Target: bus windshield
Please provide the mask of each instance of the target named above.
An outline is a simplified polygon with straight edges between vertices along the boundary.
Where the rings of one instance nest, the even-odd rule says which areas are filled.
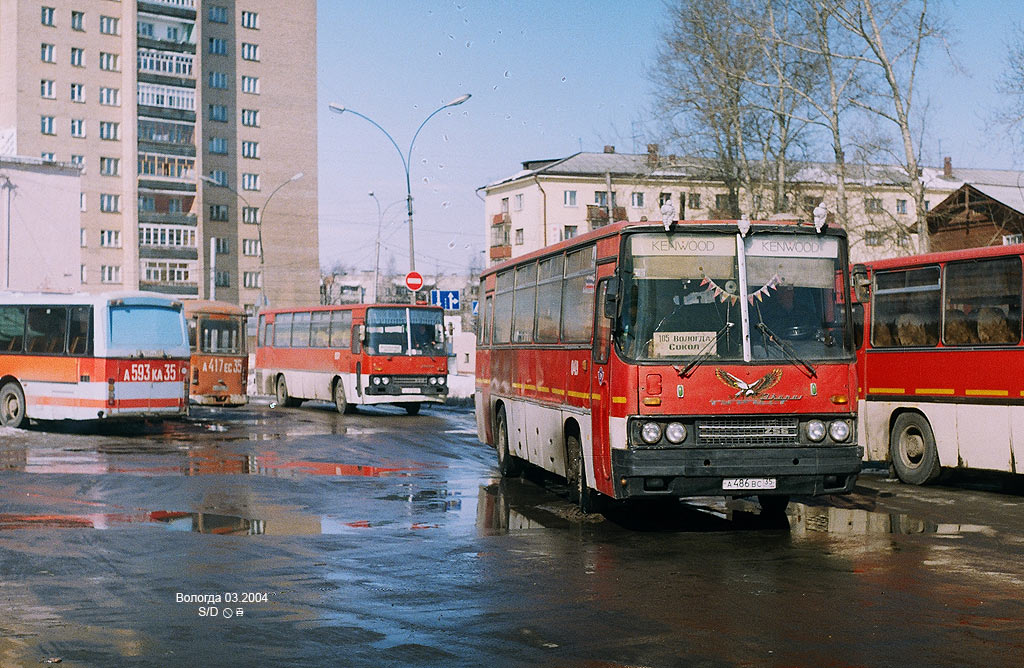
[[[111,305],[110,312],[109,342],[111,349],[124,349],[133,354],[137,352],[167,351],[169,349],[188,349],[188,343],[180,309],[150,305]]]
[[[743,240],[743,258],[737,256],[737,235],[721,234],[638,234],[630,237],[623,266],[622,306],[616,334],[616,342],[625,357],[640,360],[689,359],[699,356],[726,361],[744,360],[741,299],[747,299],[751,360],[786,359],[815,360],[847,358],[853,353],[846,334],[845,304],[841,300],[845,283],[839,240],[834,237],[785,234],[751,234]],[[739,259],[745,260],[746,285],[741,285]]]
[[[243,352],[242,345],[244,339],[241,334],[242,330],[242,318],[237,317],[223,318],[206,318],[200,317],[198,323],[198,350],[204,353],[227,354],[239,354]]]
[[[443,315],[440,309],[414,309],[395,307],[367,309],[366,319],[367,352],[372,355],[415,355],[442,356],[446,354],[443,337]]]

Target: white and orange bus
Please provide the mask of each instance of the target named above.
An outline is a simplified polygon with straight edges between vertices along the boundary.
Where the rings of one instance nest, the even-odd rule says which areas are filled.
[[[486,270],[482,276],[475,401],[480,440],[495,447],[502,475],[518,475],[525,461],[566,478],[576,502],[587,512],[600,500],[652,497],[758,496],[765,511],[780,512],[793,494],[816,495],[849,492],[862,465],[855,435],[855,361],[849,313],[846,233],[791,223],[682,221],[669,229],[648,223],[616,223]]]
[[[275,395],[279,405],[296,406],[306,399],[333,401],[339,412],[350,412],[356,405],[399,404],[410,414],[417,414],[423,403],[444,403],[448,393],[446,352],[442,309],[429,306],[388,304],[348,305],[266,310],[259,314],[255,363],[255,384],[262,393]]]
[[[133,292],[94,294],[7,293],[0,293],[0,425],[19,427],[29,418],[41,420],[105,420],[119,418],[174,417],[186,414],[189,353],[187,333],[181,302],[158,294]]]
[[[860,389],[860,422],[868,461],[888,462],[903,483],[924,484],[937,480],[942,468],[978,469],[1017,473],[1024,472],[1024,346],[1021,342],[1022,266],[1024,246],[1016,245],[936,253],[879,261],[854,267]]]
[[[227,406],[241,406],[247,404],[248,359],[245,342],[245,310],[238,305],[221,301],[190,300],[183,302],[188,326],[191,355],[190,401],[202,405]]]

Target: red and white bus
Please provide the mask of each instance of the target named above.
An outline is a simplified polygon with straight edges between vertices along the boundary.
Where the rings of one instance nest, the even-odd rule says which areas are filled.
[[[235,304],[217,301],[199,300],[189,300],[184,303],[188,326],[191,355],[190,401],[203,405],[228,406],[241,406],[247,404],[247,391],[248,359],[245,342],[245,326],[246,316],[243,308]]]
[[[1021,473],[1024,463],[1024,347],[1021,343],[1022,261],[1024,246],[1016,245],[936,253],[878,261],[854,267],[858,327],[860,428],[869,461],[889,462],[898,477],[906,483],[925,484],[936,480],[944,466]]]
[[[417,414],[423,403],[444,403],[448,392],[447,376],[448,362],[445,344],[442,309],[429,306],[385,304],[350,305],[264,310],[259,314],[255,363],[255,381],[259,392],[276,395],[278,405],[295,406],[308,399],[334,401],[339,412],[350,412],[356,405],[399,404],[410,414]]]
[[[189,349],[182,303],[162,295],[136,292],[89,294],[7,293],[0,293],[0,425],[18,427],[28,418],[43,420],[105,420],[117,418],[170,417],[182,416],[187,412]]]
[[[479,438],[496,448],[501,474],[516,475],[525,461],[565,477],[581,509],[589,510],[598,499],[756,495],[769,513],[785,509],[789,495],[850,492],[862,464],[855,436],[855,361],[847,295],[846,234],[790,223],[683,221],[667,230],[651,223],[617,223],[488,269],[482,276],[475,401]]]

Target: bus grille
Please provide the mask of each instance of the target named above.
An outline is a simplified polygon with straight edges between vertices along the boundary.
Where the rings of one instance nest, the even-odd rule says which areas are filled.
[[[794,417],[744,417],[742,418],[710,418],[698,421],[697,434],[699,443],[709,445],[743,446],[748,445],[782,445],[797,444],[799,440],[799,419]]]

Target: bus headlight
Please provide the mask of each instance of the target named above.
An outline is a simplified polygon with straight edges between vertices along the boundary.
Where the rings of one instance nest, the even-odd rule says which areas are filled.
[[[685,426],[682,424],[677,422],[673,422],[668,424],[665,430],[665,435],[668,441],[674,444],[678,444],[685,440],[687,433]]]
[[[380,378],[383,385],[387,385],[389,384],[391,379],[390,378],[385,376],[385,377]]]
[[[806,428],[807,437],[814,442],[819,442],[824,439],[826,432],[825,424],[820,420],[815,419],[808,422]]]
[[[838,420],[830,423],[829,428],[829,434],[834,441],[839,442],[845,441],[850,435],[850,426],[846,421]]]
[[[446,382],[446,377],[444,376],[439,376],[437,380],[438,384],[443,386]]]
[[[373,385],[378,385],[382,382],[381,381],[380,377],[372,377],[371,381]]]
[[[661,439],[662,433],[662,429],[661,425],[655,422],[645,422],[641,429],[641,437],[647,444],[655,444]]]
[[[437,378],[435,377],[430,377],[429,380],[429,384],[432,385],[436,385],[437,383]]]

